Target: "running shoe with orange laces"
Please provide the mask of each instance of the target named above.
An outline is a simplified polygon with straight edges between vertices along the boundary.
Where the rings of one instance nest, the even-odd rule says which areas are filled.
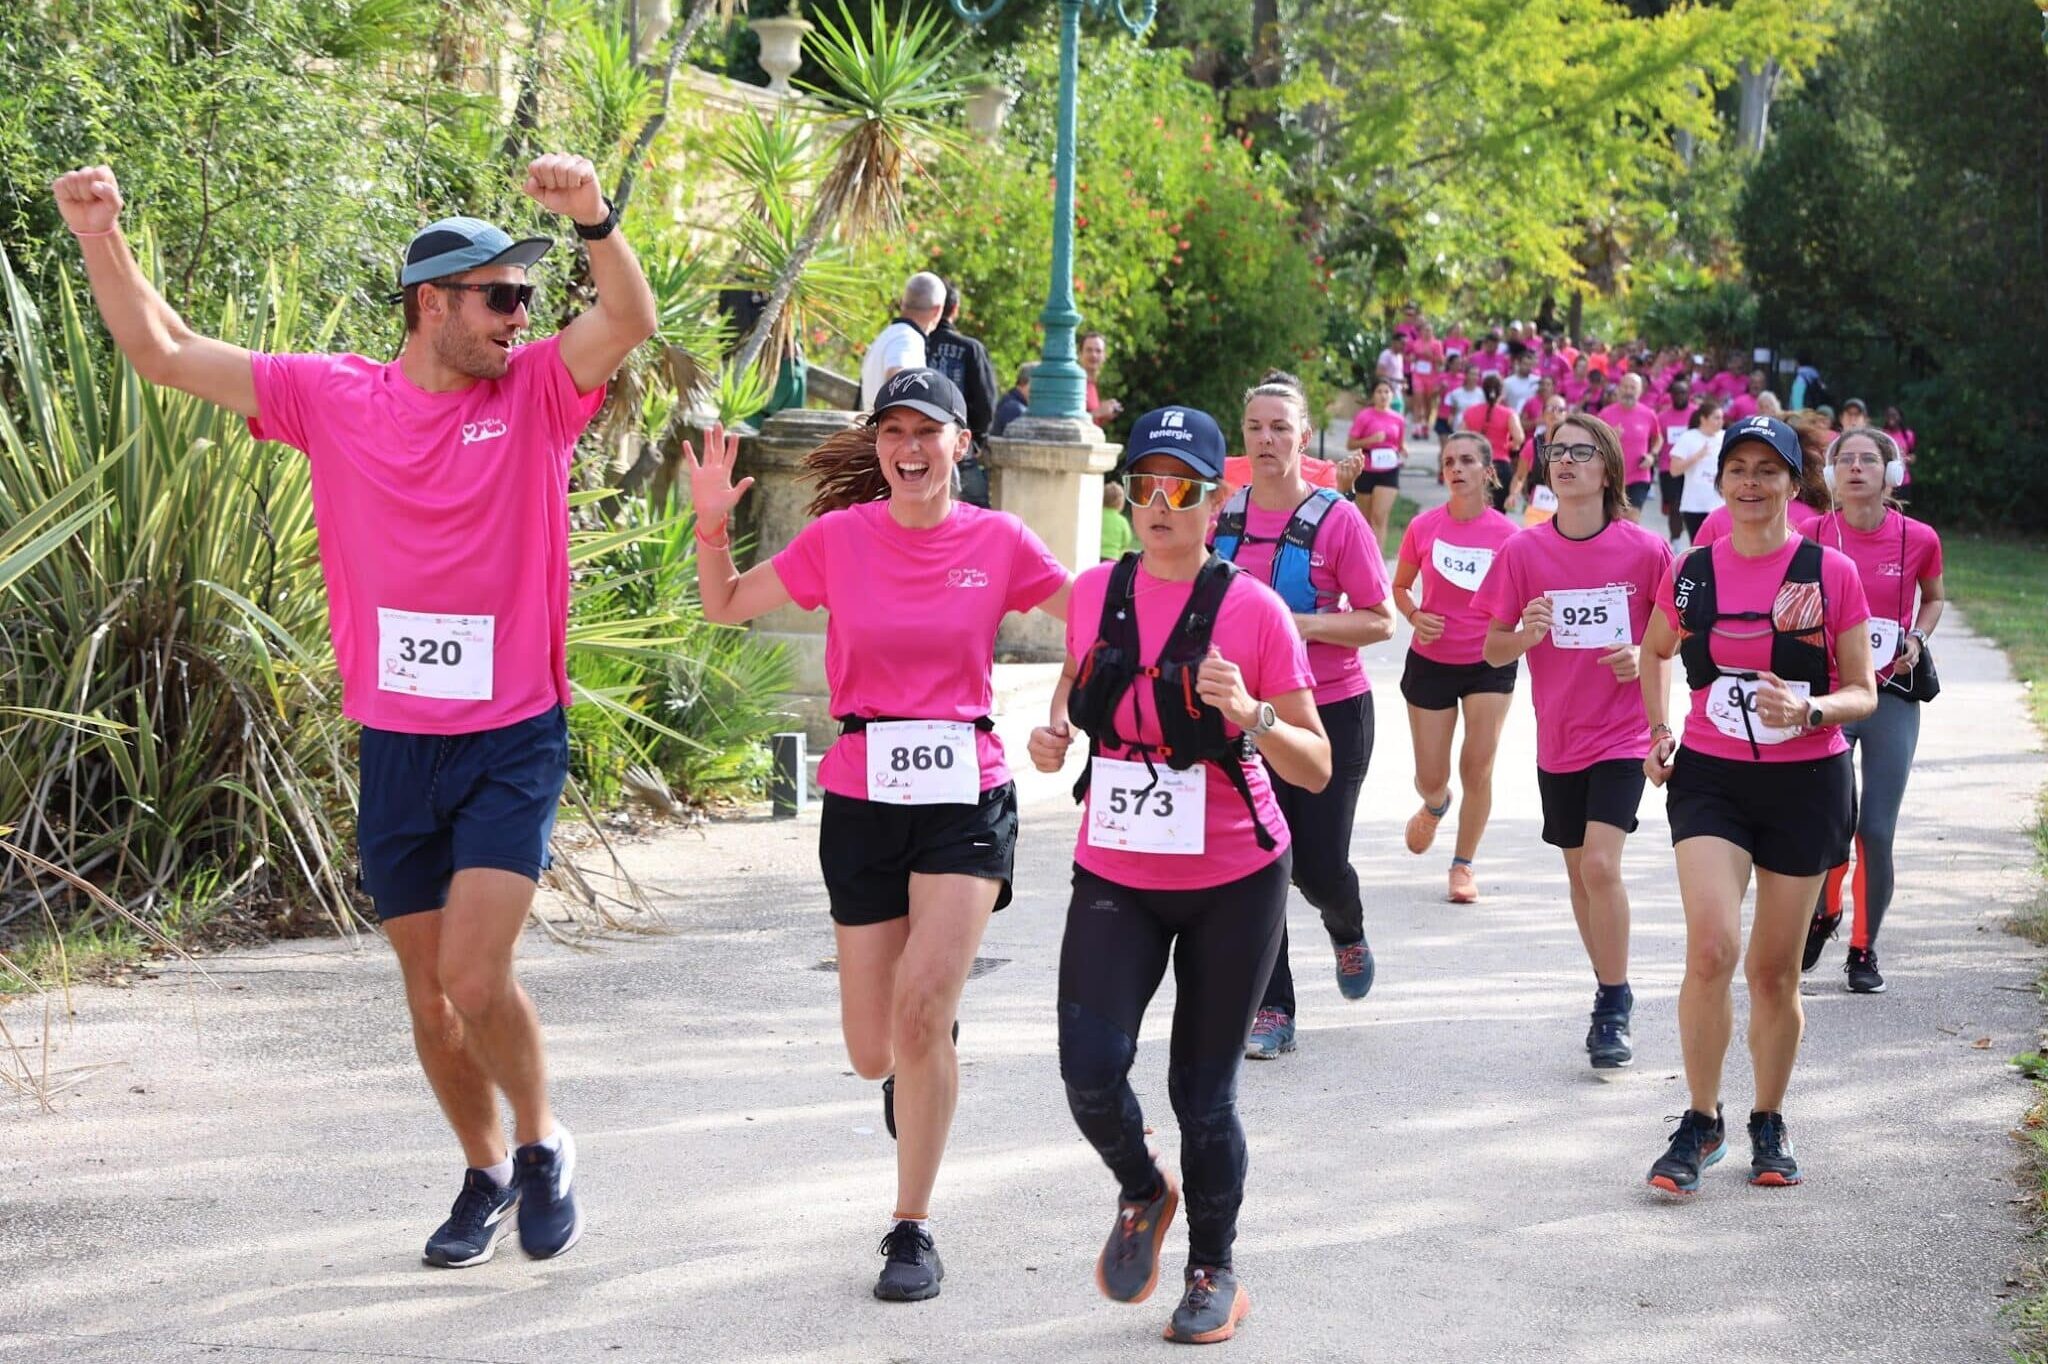
[[[1184,1293],[1163,1333],[1166,1340],[1181,1343],[1208,1344],[1230,1339],[1250,1310],[1250,1298],[1232,1270],[1225,1268],[1191,1267],[1187,1270]]]
[[[1136,1202],[1120,1200],[1117,1217],[1097,1264],[1096,1281],[1101,1292],[1110,1299],[1128,1303],[1144,1302],[1156,1288],[1161,1247],[1179,1204],[1179,1186],[1170,1173],[1156,1167],[1158,1184],[1151,1198]]]

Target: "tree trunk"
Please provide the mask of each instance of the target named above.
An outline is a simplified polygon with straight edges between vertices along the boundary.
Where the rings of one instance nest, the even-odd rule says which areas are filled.
[[[805,266],[821,245],[837,209],[821,199],[814,203],[803,235],[780,271],[753,329],[735,353],[731,362],[735,370],[742,373],[756,362],[773,332]]]
[[[1761,153],[1767,132],[1769,110],[1782,75],[1782,67],[1774,60],[1767,60],[1760,68],[1744,61],[1738,68],[1740,87],[1740,104],[1737,144],[1740,149],[1752,155]]]
[[[695,0],[684,24],[673,32],[664,69],[659,106],[643,126],[624,159],[619,178],[611,198],[613,205],[622,213],[632,197],[639,165],[665,124],[671,108],[674,82],[683,55],[700,29],[717,7],[717,0]]]

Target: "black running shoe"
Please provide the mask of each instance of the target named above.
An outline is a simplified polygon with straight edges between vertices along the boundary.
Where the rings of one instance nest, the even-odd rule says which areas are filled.
[[[885,1301],[906,1302],[927,1300],[939,1294],[944,1268],[931,1236],[915,1222],[901,1220],[882,1240],[879,1249],[886,1261],[872,1292],[876,1298]]]
[[[572,1187],[575,1171],[575,1145],[567,1129],[558,1127],[559,1151],[539,1143],[519,1146],[514,1153],[515,1179],[519,1192],[517,1221],[522,1250],[533,1259],[548,1259],[566,1252],[576,1244],[583,1228],[582,1216]]]
[[[1777,1112],[1753,1112],[1747,1122],[1752,1149],[1752,1169],[1749,1182],[1753,1185],[1768,1187],[1789,1187],[1801,1184],[1802,1177],[1782,1115]]]
[[[1163,1333],[1165,1340],[1181,1343],[1208,1344],[1230,1339],[1241,1321],[1249,1314],[1250,1298],[1231,1269],[1191,1267],[1187,1270],[1184,1293]]]
[[[1688,1196],[1696,1191],[1702,1171],[1720,1161],[1726,1152],[1725,1127],[1718,1104],[1716,1114],[1711,1117],[1691,1109],[1676,1120],[1680,1124],[1672,1135],[1665,1155],[1653,1164],[1647,1179],[1649,1187],[1678,1196]]]
[[[1622,1068],[1630,1065],[1633,1058],[1629,1011],[1603,1010],[1596,1008],[1592,1013],[1586,1044],[1592,1067],[1597,1070]]]
[[[1863,994],[1883,993],[1887,987],[1879,971],[1874,949],[1860,949],[1852,947],[1848,951],[1845,969],[1848,991]]]
[[[1802,971],[1811,971],[1818,962],[1823,954],[1826,943],[1835,936],[1843,917],[1841,910],[1837,909],[1831,914],[1818,905],[1809,927],[1802,958]]]
[[[1179,1188],[1171,1175],[1159,1169],[1157,1190],[1151,1198],[1141,1202],[1119,1201],[1118,1216],[1098,1261],[1096,1279],[1100,1291],[1111,1300],[1133,1303],[1145,1301],[1154,1290],[1158,1279],[1160,1250],[1179,1203]]]
[[[431,1235],[423,1254],[425,1264],[447,1268],[469,1267],[486,1263],[493,1257],[497,1243],[514,1229],[519,1196],[515,1188],[500,1188],[484,1171],[472,1168],[466,1171],[463,1186],[447,1220]]]
[[[891,1074],[882,1081],[883,1108],[885,1127],[892,1139],[896,1139],[897,1133],[895,1119],[895,1076]],[[952,1025],[951,1034],[953,1042],[957,1045],[959,1034],[959,1026],[957,1018]]]

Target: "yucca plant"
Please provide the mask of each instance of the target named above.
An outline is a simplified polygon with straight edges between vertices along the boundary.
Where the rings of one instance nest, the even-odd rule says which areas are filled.
[[[763,312],[734,358],[738,369],[751,368],[777,331],[782,313],[809,262],[836,231],[851,242],[896,227],[902,220],[904,175],[921,154],[956,146],[959,137],[942,119],[962,100],[962,83],[951,73],[952,55],[965,40],[965,32],[952,32],[942,7],[926,7],[914,18],[891,19],[881,0],[870,0],[870,21],[865,36],[842,1],[838,22],[821,13],[807,53],[826,79],[807,86],[836,130],[825,170],[790,249],[775,276]]]
[[[40,518],[84,480],[96,494],[70,536],[11,581],[0,598],[0,700],[17,718],[0,758],[0,817],[25,851],[108,887],[145,916],[196,873],[228,873],[223,884],[240,889],[254,876],[344,928],[350,921],[347,880],[336,854],[353,793],[318,568],[309,481],[303,458],[253,441],[238,416],[177,392],[149,387],[123,362],[100,365],[68,278],[60,278],[56,327],[50,332],[3,254],[0,258],[15,414],[0,413],[0,523]],[[215,334],[254,349],[284,350],[330,336],[339,313],[309,324],[288,271],[251,305],[224,303]],[[0,870],[0,891],[19,891],[30,877],[18,861]]]

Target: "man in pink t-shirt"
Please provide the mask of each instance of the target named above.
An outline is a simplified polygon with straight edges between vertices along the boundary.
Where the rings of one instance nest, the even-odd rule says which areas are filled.
[[[1756,414],[1758,410],[1758,400],[1767,387],[1767,377],[1763,369],[1754,369],[1748,375],[1745,391],[1730,399],[1725,409],[1725,424],[1730,427]]]
[[[1647,501],[1655,468],[1655,458],[1663,447],[1664,441],[1657,414],[1641,401],[1643,382],[1640,375],[1627,375],[1620,380],[1618,400],[1600,409],[1597,415],[1620,433],[1623,452],[1627,499],[1636,520],[1640,520],[1641,511]]]
[[[307,453],[345,715],[362,723],[358,838],[363,882],[399,958],[421,1064],[462,1146],[468,1171],[451,1215],[426,1243],[426,1263],[449,1268],[483,1263],[515,1222],[526,1254],[549,1259],[579,1239],[572,1140],[550,1111],[539,1022],[513,971],[513,952],[530,909],[567,771],[567,485],[572,449],[620,362],[656,330],[655,302],[586,158],[547,154],[530,163],[522,189],[545,210],[573,219],[600,299],[553,338],[520,346],[534,292],[525,274],[554,244],[546,236],[518,241],[476,218],[444,218],[414,235],[400,277],[407,335],[398,359],[384,364],[354,355],[263,355],[192,332],[144,277],[117,226],[122,197],[111,169],[93,166],[62,176],[52,188],[67,226],[80,240],[95,299],[113,340],[142,377],[242,414],[257,438],[280,440]],[[513,1111],[518,1148],[508,1152],[496,1108],[500,1091]]]

